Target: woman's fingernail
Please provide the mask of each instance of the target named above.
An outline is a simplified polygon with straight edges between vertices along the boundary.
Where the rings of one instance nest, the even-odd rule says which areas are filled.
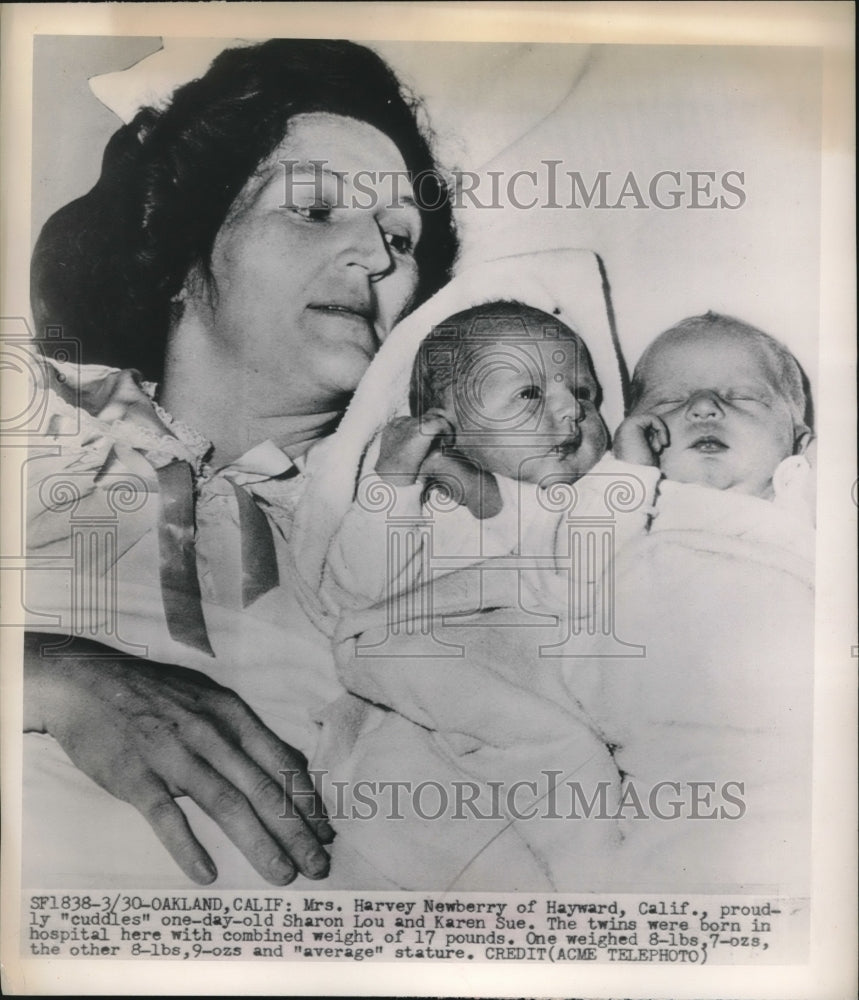
[[[194,864],[193,868],[194,870],[195,880],[207,884],[212,882],[217,876],[217,872],[212,863],[202,859],[198,859]]]
[[[296,872],[294,866],[283,857],[278,855],[273,858],[268,866],[271,874],[276,881],[284,883],[291,881],[295,876]]]
[[[321,840],[326,843],[330,843],[334,840],[336,833],[329,823],[326,821],[322,821],[317,828],[318,834]]]
[[[323,852],[317,852],[312,854],[307,858],[306,863],[307,874],[313,878],[321,878],[327,876],[329,869],[329,857]]]

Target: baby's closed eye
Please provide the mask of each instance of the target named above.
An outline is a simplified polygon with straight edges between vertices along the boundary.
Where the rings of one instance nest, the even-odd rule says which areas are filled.
[[[751,403],[769,406],[769,398],[763,393],[757,393],[753,391],[743,390],[733,390],[725,393],[723,398],[728,402]]]

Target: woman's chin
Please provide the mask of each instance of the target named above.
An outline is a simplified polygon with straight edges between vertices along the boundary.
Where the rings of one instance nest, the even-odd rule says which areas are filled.
[[[373,355],[354,345],[344,345],[336,358],[327,358],[324,368],[320,373],[320,380],[340,404],[344,399],[347,403],[356,390],[373,359]]]

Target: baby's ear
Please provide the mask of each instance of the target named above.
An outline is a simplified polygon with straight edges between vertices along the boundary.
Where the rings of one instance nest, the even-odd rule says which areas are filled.
[[[813,432],[806,425],[800,425],[795,428],[794,447],[794,455],[804,455],[814,440]]]

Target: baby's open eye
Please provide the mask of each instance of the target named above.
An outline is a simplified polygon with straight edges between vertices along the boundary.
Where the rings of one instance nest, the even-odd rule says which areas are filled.
[[[541,399],[543,395],[542,390],[539,386],[534,385],[530,385],[519,390],[517,394],[517,398],[528,400],[537,400]]]
[[[576,387],[575,394],[576,398],[581,401],[591,401],[594,397],[594,391],[589,387],[586,386]]]

